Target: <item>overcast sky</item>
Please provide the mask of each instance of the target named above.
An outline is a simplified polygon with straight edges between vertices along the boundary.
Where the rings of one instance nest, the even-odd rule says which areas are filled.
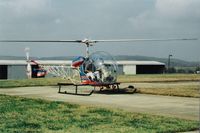
[[[50,40],[82,39],[86,38],[95,39],[115,39],[138,38],[200,38],[200,0],[103,0],[105,1],[99,0],[0,0],[0,40],[7,39],[30,39],[35,40],[39,39]],[[98,51],[106,51],[114,55],[138,55],[160,57],[168,57],[169,54],[172,54],[174,58],[196,61],[200,61],[200,40],[196,41],[179,41],[157,42],[106,43],[98,43],[93,47],[91,48],[91,52]],[[59,43],[0,43],[0,55],[6,55],[25,56],[24,49],[26,46],[31,48],[31,56],[43,57],[50,56],[60,56],[83,55],[85,54],[85,49],[83,45],[69,43],[65,44]]]

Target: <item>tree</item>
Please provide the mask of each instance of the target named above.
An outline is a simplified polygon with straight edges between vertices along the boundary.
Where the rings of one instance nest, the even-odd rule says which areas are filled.
[[[196,71],[200,71],[200,66],[197,66],[195,70]]]
[[[168,70],[168,73],[176,73],[176,69],[174,67],[170,67]]]
[[[200,66],[197,66],[195,70],[196,73],[200,73]]]

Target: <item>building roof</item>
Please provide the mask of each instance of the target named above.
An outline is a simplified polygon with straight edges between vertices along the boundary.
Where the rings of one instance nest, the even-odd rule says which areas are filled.
[[[154,61],[126,61],[122,60],[124,61],[117,61],[117,64],[122,65],[165,65],[165,64],[160,62]],[[40,64],[47,65],[65,65],[63,64],[67,65],[71,65],[71,62],[73,61],[69,60],[38,60],[36,61]],[[0,60],[0,65],[25,65],[27,64],[26,60]],[[35,64],[33,63],[32,63],[30,64]]]
[[[52,65],[59,64],[57,65],[67,64],[71,64],[72,61],[66,60],[67,61],[61,60],[37,60],[36,62],[40,64],[47,65],[47,64]],[[26,65],[27,64],[26,60],[0,60],[0,65]],[[35,63],[30,63],[33,64]]]
[[[122,65],[124,64],[129,65],[165,65],[165,63],[163,63],[156,61],[126,61],[122,60],[124,61],[117,61],[117,64]]]

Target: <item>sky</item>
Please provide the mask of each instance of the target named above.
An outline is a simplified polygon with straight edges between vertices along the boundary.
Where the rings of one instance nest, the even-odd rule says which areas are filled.
[[[200,0],[108,0],[104,1],[100,0],[0,0],[0,40],[10,39],[29,40],[74,40],[87,38],[95,40],[102,39],[148,39],[152,38],[156,39],[175,38],[200,38]],[[108,43],[98,43],[94,46],[90,48],[90,52],[101,51],[106,51],[113,55],[134,55],[149,56],[167,58],[169,54],[173,54],[172,58],[176,58],[191,61],[200,61],[200,40],[196,40],[194,41],[184,41],[152,42],[144,41],[146,42]],[[24,49],[26,47],[30,47],[30,52],[31,56],[41,57],[64,56],[72,56],[85,55],[85,46],[80,44],[72,43],[0,43],[0,55],[17,56],[25,56]]]

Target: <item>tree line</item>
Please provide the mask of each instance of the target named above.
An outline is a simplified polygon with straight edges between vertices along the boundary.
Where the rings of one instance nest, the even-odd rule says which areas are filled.
[[[186,73],[190,74],[195,73],[200,74],[200,66],[196,66],[198,67],[191,69],[193,68],[186,68],[182,67],[182,68],[171,67],[167,69],[166,68],[166,73]]]

